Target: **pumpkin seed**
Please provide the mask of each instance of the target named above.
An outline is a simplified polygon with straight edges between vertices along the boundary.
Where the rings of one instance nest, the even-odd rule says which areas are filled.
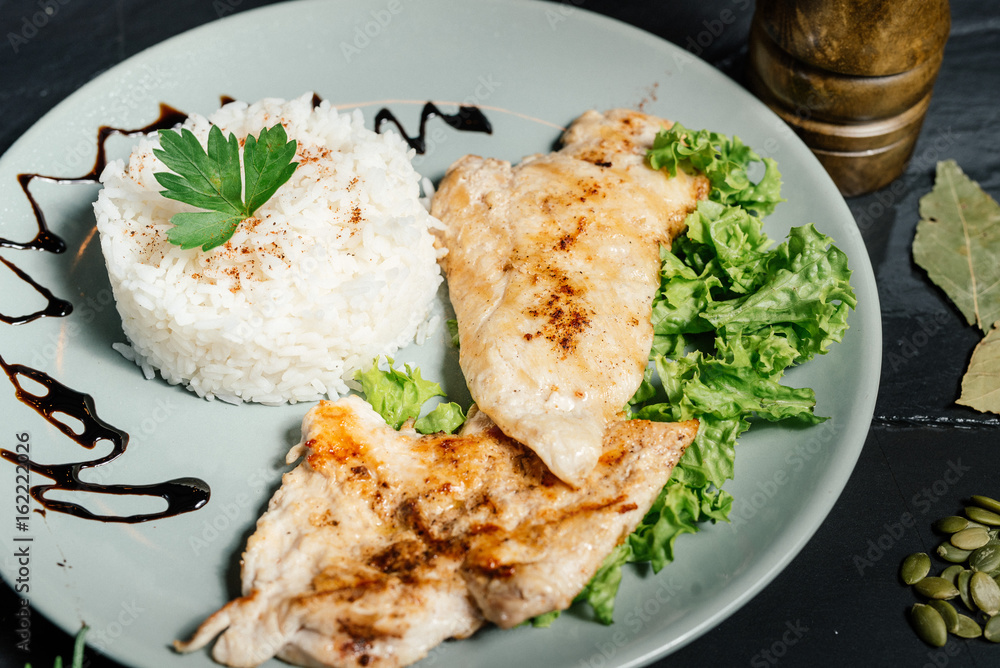
[[[965,513],[968,518],[978,523],[995,527],[1000,525],[1000,514],[975,506],[970,506],[965,508]]]
[[[995,643],[1000,643],[1000,615],[995,615],[986,623],[983,632],[984,638]]]
[[[950,516],[937,520],[932,527],[938,532],[951,534],[962,530],[968,528],[970,523],[968,519],[958,516]]]
[[[970,579],[973,572],[969,570],[963,570],[963,572],[958,575],[956,581],[956,586],[960,593],[961,598],[963,602],[969,610],[974,610],[973,602],[970,595],[969,584]]]
[[[904,561],[901,568],[901,576],[903,581],[908,585],[912,585],[926,577],[930,570],[931,564],[929,556],[925,553],[915,553],[908,556]]]
[[[982,629],[974,620],[967,616],[959,614],[958,617],[958,622],[955,632],[954,630],[955,635],[964,638],[974,638],[982,636]]]
[[[987,530],[982,528],[968,528],[953,534],[950,539],[951,544],[963,550],[975,550],[988,544],[990,540],[990,536]]]
[[[995,580],[985,573],[979,572],[975,572],[971,577],[969,583],[970,596],[975,604],[984,612],[988,615],[992,616],[1000,612],[1000,586]]]
[[[940,614],[945,623],[946,628],[949,632],[954,633],[958,626],[958,614],[954,607],[946,601],[942,600],[931,600],[928,604]]]
[[[941,647],[946,644],[948,631],[944,620],[939,612],[928,605],[916,604],[911,609],[911,621],[919,637],[925,642],[934,647]]]
[[[986,496],[978,495],[973,495],[970,500],[977,506],[996,513],[1000,513],[1000,501]]]
[[[969,565],[973,570],[992,573],[1000,567],[1000,544],[987,544],[975,550],[971,555],[969,561]]]
[[[949,542],[943,542],[938,547],[936,551],[939,557],[949,562],[959,564],[964,563],[971,555],[971,550],[964,550],[953,545]]]
[[[914,584],[915,591],[928,598],[937,599],[949,599],[957,597],[960,593],[956,586],[946,579],[939,577],[925,577]]]
[[[958,564],[956,564],[946,568],[942,573],[941,577],[957,585],[957,576],[964,570],[962,566]]]

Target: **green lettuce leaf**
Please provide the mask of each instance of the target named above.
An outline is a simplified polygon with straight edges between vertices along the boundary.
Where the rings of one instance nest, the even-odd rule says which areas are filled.
[[[423,405],[429,398],[445,395],[438,383],[422,379],[419,369],[405,365],[405,372],[392,368],[393,360],[387,357],[389,368],[384,371],[379,368],[377,357],[369,370],[357,372],[356,377],[361,384],[366,399],[377,413],[381,415],[389,425],[398,430],[407,420],[418,416]]]
[[[773,421],[794,417],[807,423],[814,424],[825,420],[814,415],[815,395],[811,389],[787,387],[755,371],[744,350],[742,355],[732,361],[706,356],[700,352],[693,352],[677,360],[658,358],[654,360],[670,401],[673,420],[687,420],[710,415],[720,418],[738,418],[752,414]]]
[[[415,430],[422,434],[426,434],[442,432],[451,434],[463,424],[466,418],[460,406],[454,402],[438,403],[427,415],[417,419],[414,424]]]
[[[687,449],[679,462],[683,472],[671,477],[679,480],[683,479],[691,486],[701,489],[711,485],[720,489],[727,479],[733,479],[736,441],[739,435],[748,429],[749,423],[741,418],[720,418],[710,414],[699,417],[699,431],[694,441]]]
[[[530,622],[533,627],[540,628],[549,628],[555,620],[560,616],[561,612],[562,611],[556,610],[539,615],[531,619]]]
[[[719,274],[719,286],[738,293],[747,294],[757,289],[767,276],[767,268],[763,261],[768,255],[767,250],[772,243],[763,230],[762,219],[750,215],[743,207],[725,206],[712,201],[703,201],[698,204],[697,209],[686,218],[687,238],[691,241],[708,247],[700,252],[713,258]]]
[[[848,310],[856,306],[856,296],[849,283],[850,275],[846,255],[832,244],[830,238],[820,233],[811,224],[791,229],[787,241],[766,256],[767,280],[752,294],[707,305],[701,316],[727,338],[773,325],[790,326],[795,334],[799,363],[826,352],[831,343],[841,341],[846,330]]]
[[[674,558],[674,544],[680,535],[697,532],[701,522],[725,520],[731,508],[732,497],[722,490],[710,491],[705,487],[690,486],[672,478],[664,488],[638,528],[628,537],[632,555],[629,561],[650,563],[654,572],[658,572]]]
[[[446,324],[450,337],[451,344],[456,348],[460,348],[460,345],[457,319],[447,319]]]
[[[780,196],[780,174],[773,159],[761,157],[738,138],[705,130],[693,131],[677,122],[668,130],[661,130],[656,137],[652,148],[647,154],[648,161],[654,169],[665,169],[672,177],[680,169],[693,169],[705,173],[711,184],[710,199],[723,204],[737,204],[761,216],[770,214],[777,203],[783,201]],[[752,163],[763,163],[766,171],[757,183],[751,181],[748,171]]]
[[[627,541],[619,545],[606,557],[598,570],[589,582],[577,596],[575,602],[583,601],[590,605],[598,621],[604,624],[613,624],[614,601],[622,578],[622,567],[632,556],[631,543]]]
[[[661,248],[661,288],[652,308],[652,321],[655,335],[667,336],[684,333],[708,332],[713,330],[711,324],[700,316],[713,301],[711,289],[723,287],[721,281],[711,273],[711,267],[707,267],[700,275],[685,265],[675,256],[665,249]]]

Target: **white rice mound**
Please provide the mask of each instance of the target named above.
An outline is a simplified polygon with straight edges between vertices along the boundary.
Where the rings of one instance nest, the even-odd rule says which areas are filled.
[[[141,366],[149,378],[154,368],[171,384],[183,383],[201,397],[272,404],[312,400],[346,393],[356,371],[381,354],[390,355],[430,327],[430,313],[441,279],[431,228],[441,226],[420,203],[420,178],[411,165],[412,152],[397,134],[377,134],[365,128],[360,111],[341,115],[325,101],[314,109],[310,92],[295,100],[266,99],[253,104],[231,102],[207,118],[193,114],[184,124],[205,146],[212,123],[241,139],[281,121],[290,139],[297,140],[297,168],[289,181],[249,219],[243,222],[229,242],[210,251],[184,250],[166,240],[172,214],[198,209],[162,196],[153,172],[169,171],[152,151],[160,145],[155,132],[141,139],[128,160],[111,162],[100,176],[103,188],[94,206],[101,245],[116,301],[131,348],[119,344],[114,347]]]

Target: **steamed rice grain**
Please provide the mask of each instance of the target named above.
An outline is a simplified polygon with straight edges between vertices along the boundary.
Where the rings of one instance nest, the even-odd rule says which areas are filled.
[[[407,145],[395,134],[377,134],[364,128],[362,113],[340,114],[325,101],[313,109],[311,93],[290,102],[269,98],[253,104],[231,102],[207,118],[193,114],[184,124],[205,145],[212,123],[241,139],[281,121],[290,139],[298,141],[295,173],[253,217],[243,222],[228,243],[206,252],[199,248],[184,250],[166,241],[172,215],[195,208],[163,197],[152,173],[169,170],[152,153],[160,145],[156,133],[141,138],[128,161],[111,162],[100,177],[104,186],[94,206],[102,249],[133,361],[147,374],[154,368],[170,383],[182,383],[202,397],[281,404],[347,393],[349,380],[378,354],[392,354],[425,328],[441,279],[430,229],[438,224],[420,203],[420,176],[413,170]]]

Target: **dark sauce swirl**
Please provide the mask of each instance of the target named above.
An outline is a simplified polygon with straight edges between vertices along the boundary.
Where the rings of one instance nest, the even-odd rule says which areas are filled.
[[[65,185],[92,183],[97,183],[107,162],[105,145],[109,137],[116,135],[128,135],[151,132],[155,130],[170,128],[186,119],[187,115],[161,102],[158,120],[142,128],[130,129],[101,126],[97,133],[97,154],[93,168],[87,173],[78,177],[65,177],[49,176],[38,173],[21,173],[16,177],[32,209],[38,231],[32,241],[20,242],[0,238],[0,247],[21,250],[38,250],[56,253],[64,253],[67,245],[61,238],[49,230],[44,213],[28,187],[34,180]],[[48,306],[43,310],[23,316],[0,315],[0,321],[9,324],[23,324],[42,317],[63,317],[72,312],[72,305],[65,300],[56,297],[47,289],[37,283],[25,272],[4,258],[0,258],[3,263],[14,272],[17,277],[30,285],[49,301]]]
[[[66,249],[66,243],[48,229],[43,211],[30,191],[29,185],[35,180],[59,184],[74,184],[97,183],[101,173],[107,164],[105,143],[109,137],[117,135],[145,134],[156,130],[170,128],[186,119],[187,115],[161,102],[159,118],[149,125],[135,129],[127,129],[103,126],[98,129],[97,138],[97,155],[94,166],[88,173],[78,177],[67,177],[49,176],[38,173],[23,173],[18,175],[18,181],[33,210],[38,230],[36,236],[29,242],[20,242],[0,238],[0,247],[24,250],[39,250],[62,254]]]
[[[140,485],[87,483],[79,478],[80,471],[112,462],[124,453],[129,441],[128,433],[107,423],[96,414],[93,397],[63,385],[42,371],[18,364],[9,364],[0,356],[0,366],[14,386],[17,399],[32,408],[69,438],[88,449],[93,449],[100,441],[109,441],[113,447],[109,454],[91,461],[60,464],[41,464],[0,448],[0,457],[50,479],[52,483],[31,486],[30,494],[45,509],[103,522],[136,523],[165,518],[195,510],[205,505],[210,497],[210,489],[204,481],[194,478],[180,478],[156,484]],[[79,177],[62,177],[33,173],[18,174],[18,181],[32,208],[37,226],[37,235],[30,241],[24,243],[0,238],[0,247],[63,253],[66,249],[66,242],[49,230],[41,207],[30,191],[30,184],[36,180],[64,185],[96,183],[107,164],[106,143],[111,136],[142,134],[173,127],[186,119],[188,115],[162,103],[157,121],[135,130],[101,125],[97,133],[97,154],[93,168]],[[49,498],[48,494],[55,490],[128,496],[150,496],[164,499],[168,507],[160,512],[121,516],[96,514],[76,503]],[[24,324],[43,317],[64,317],[73,311],[69,301],[58,298],[7,259],[0,257],[1,261],[20,279],[30,285],[49,302],[44,309],[22,316],[0,315],[0,321],[15,325]],[[20,375],[45,387],[45,395],[35,395],[25,389],[19,380]],[[79,434],[59,419],[59,414],[80,420],[84,429]]]
[[[10,450],[0,449],[1,458],[53,480],[52,484],[35,485],[30,488],[30,495],[46,509],[82,518],[107,522],[136,523],[169,517],[195,510],[205,505],[210,497],[210,489],[203,480],[187,477],[154,484],[140,485],[90,483],[80,480],[80,471],[110,463],[124,453],[129,441],[129,434],[104,421],[97,415],[93,397],[65,386],[44,372],[19,364],[9,364],[0,356],[0,366],[14,386],[17,398],[40,414],[43,418],[75,442],[88,449],[93,449],[100,441],[109,441],[113,446],[111,452],[103,457],[91,461],[62,464],[41,464],[31,460],[25,460]],[[131,496],[158,496],[167,502],[167,508],[159,512],[124,516],[95,514],[76,503],[48,498],[47,493],[57,490]],[[21,375],[42,385],[46,390],[45,395],[36,395],[26,391],[19,380]],[[79,434],[58,418],[60,414],[79,420],[84,427]]]
[[[454,114],[444,114],[433,102],[427,101],[424,106],[421,113],[418,134],[415,138],[408,135],[401,123],[390,110],[383,108],[376,114],[374,124],[375,132],[380,133],[385,122],[389,122],[394,125],[411,148],[415,150],[417,154],[424,154],[426,150],[426,129],[427,121],[431,118],[440,118],[448,125],[457,131],[478,132],[492,135],[492,125],[479,108],[472,106],[460,106],[458,112]]]
[[[39,284],[18,267],[1,256],[0,261],[4,264],[19,278],[30,285],[48,301],[47,307],[38,311],[20,316],[11,316],[0,313],[0,322],[16,325],[26,324],[42,317],[64,317],[72,312],[72,303],[54,296],[51,291]]]

